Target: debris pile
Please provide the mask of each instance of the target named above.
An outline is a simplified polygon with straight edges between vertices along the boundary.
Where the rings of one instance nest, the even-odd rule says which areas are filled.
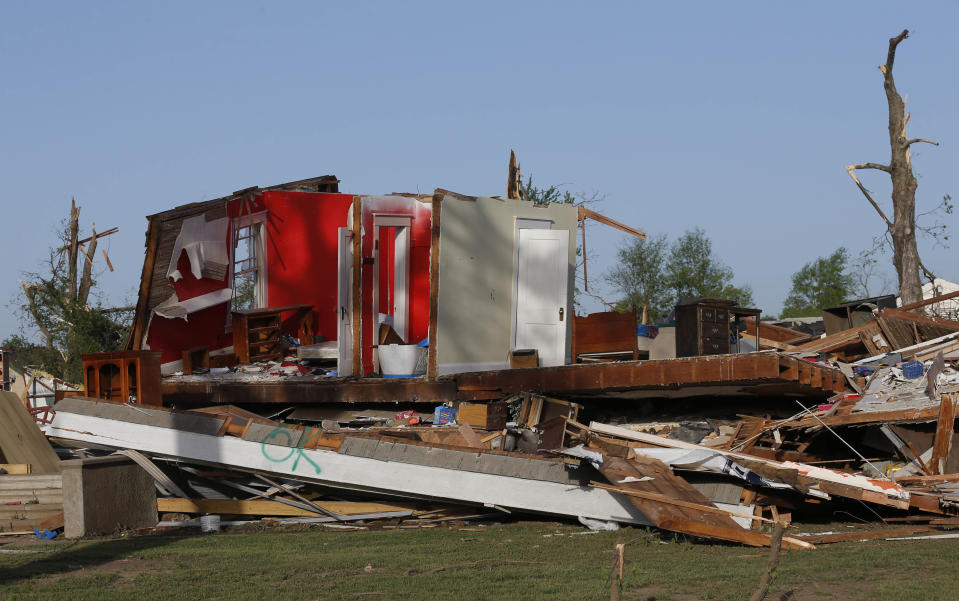
[[[64,530],[75,533],[111,527],[199,527],[206,530],[264,519],[281,526],[306,523],[338,528],[427,527],[444,522],[532,515],[574,520],[597,530],[636,524],[696,537],[757,546],[775,544],[769,532],[798,521],[849,516],[873,524],[904,522],[904,530],[923,532],[959,525],[959,453],[952,450],[959,391],[959,322],[925,313],[928,307],[959,296],[959,292],[896,308],[894,298],[864,299],[825,310],[824,335],[764,323],[758,310],[724,299],[681,299],[671,324],[642,325],[635,312],[576,316],[572,309],[577,224],[592,219],[639,237],[645,234],[597,213],[561,203],[535,207],[523,200],[465,196],[437,188],[433,195],[356,196],[339,192],[336,178],[316,178],[265,189],[253,188],[152,216],[134,328],[126,351],[84,356],[84,395],[62,398],[40,428],[76,464],[64,464],[62,483]],[[17,396],[0,404],[0,447],[6,463],[30,466],[31,473],[58,473],[58,458]],[[843,538],[837,534],[806,537],[788,529],[781,544],[796,549]],[[310,278],[283,271],[305,254],[337,251],[328,261],[308,261]],[[844,537],[886,536],[887,529],[860,528]]]

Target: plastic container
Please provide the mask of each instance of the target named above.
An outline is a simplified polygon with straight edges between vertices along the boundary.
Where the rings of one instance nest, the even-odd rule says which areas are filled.
[[[202,533],[210,533],[219,532],[220,528],[220,515],[204,515],[200,517],[200,527]]]
[[[911,361],[900,364],[904,377],[910,379],[915,379],[924,376],[924,367],[922,363],[917,361]]]
[[[417,345],[402,345],[393,344],[389,345],[379,345],[378,352],[381,373],[386,377],[412,377],[425,373],[426,358],[426,349]]]

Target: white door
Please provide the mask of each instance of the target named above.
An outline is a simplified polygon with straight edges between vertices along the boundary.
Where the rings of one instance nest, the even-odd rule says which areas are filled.
[[[338,320],[337,351],[338,349],[337,372],[339,376],[345,376],[352,375],[353,361],[352,312],[352,273],[353,269],[352,232],[350,228],[342,227],[338,229],[338,260],[337,264],[338,274],[337,304]]]
[[[565,364],[565,345],[569,311],[567,305],[568,253],[569,230],[520,229],[518,233],[518,255],[516,281],[517,296],[515,310],[516,321],[514,349],[538,349],[540,366],[556,366]]]

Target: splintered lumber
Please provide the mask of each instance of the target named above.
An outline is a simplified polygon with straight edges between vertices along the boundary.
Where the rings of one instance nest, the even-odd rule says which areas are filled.
[[[933,526],[918,525],[914,526],[893,528],[884,528],[818,535],[802,536],[803,540],[817,544],[821,544],[879,539],[886,538],[892,536],[906,536],[919,533],[935,531],[939,529]]]
[[[945,472],[945,463],[952,448],[953,432],[956,413],[956,401],[952,395],[943,395],[940,404],[940,411],[934,440],[933,451],[929,467],[932,474],[941,474]]]
[[[870,321],[869,323],[832,334],[797,346],[797,350],[808,352],[831,352],[848,345],[861,343],[860,332],[871,330]]]
[[[959,290],[950,293],[934,297],[898,307],[899,311],[909,311],[924,307],[932,304],[936,304],[948,300],[959,297]]]
[[[664,529],[700,537],[721,539],[753,546],[769,546],[771,542],[771,536],[748,530],[739,530],[719,527],[701,523],[676,519],[665,520],[660,527]],[[787,547],[797,549],[810,549],[815,548],[813,544],[794,537],[783,537],[782,544]]]
[[[591,421],[590,431],[667,448],[702,450],[732,458],[747,467],[764,466],[781,475],[810,488],[810,494],[813,490],[822,493],[904,509],[910,507],[910,492],[891,480],[881,480],[791,461],[779,462],[745,454],[726,451],[635,431],[625,428]],[[638,453],[642,449],[633,449]]]
[[[24,406],[22,401],[16,393],[0,390],[0,451],[7,462],[17,464],[30,464],[32,473],[54,473],[60,471],[59,460],[56,453]]]
[[[732,519],[731,514],[716,507],[699,491],[682,478],[674,474],[667,465],[656,459],[641,457],[631,461],[616,457],[605,456],[600,471],[609,481],[615,483],[617,491],[626,494],[628,499],[659,528],[688,534],[757,546],[767,546],[771,543],[768,535],[744,529]],[[790,539],[786,544],[794,548],[809,548],[813,546]]]
[[[772,339],[768,339],[760,336],[758,340],[761,347],[767,347],[785,351],[791,351],[796,350],[796,347],[790,344],[782,342],[777,341]],[[762,330],[765,331],[765,326]]]
[[[7,474],[18,475],[31,474],[31,464],[18,464],[0,463],[0,469]],[[2,475],[1,471],[0,475]]]
[[[675,475],[667,465],[656,459],[640,457],[633,461],[606,455],[599,471],[617,488],[644,493],[654,493],[661,496],[688,501],[687,505],[700,505],[718,509],[700,492],[682,478]],[[668,518],[680,518],[701,521],[724,527],[741,528],[728,514],[720,515],[702,510],[696,507],[681,506],[647,498],[631,497],[630,501],[656,524]]]
[[[466,442],[467,446],[475,448],[486,448],[486,446],[469,424],[464,423],[459,426],[458,431]]]
[[[590,482],[591,486],[608,490],[629,496],[633,496],[637,497],[705,512],[737,517],[742,517],[769,523],[776,523],[775,520],[743,512],[729,511],[721,509],[712,505],[706,505],[684,501],[679,499],[674,499],[661,494],[631,490],[621,487],[612,486],[597,482]]]
[[[797,343],[811,336],[803,332],[765,322],[760,322],[760,344],[772,346],[776,344],[784,345],[786,347],[794,348]],[[745,334],[751,337],[755,337],[756,333],[756,318],[751,316],[742,320],[746,328]]]
[[[955,473],[951,474],[929,475],[906,476],[895,478],[898,483],[909,485],[922,485],[946,482],[959,482],[959,474]]]
[[[169,498],[157,498],[157,510],[162,513],[203,513],[235,515],[287,516],[308,517],[316,516],[317,512],[292,506],[272,500],[192,499]],[[405,511],[412,511],[411,506],[366,502],[313,502],[327,511],[341,515],[369,514]]]
[[[905,321],[914,323],[918,325],[935,326],[950,331],[959,331],[959,321],[924,315],[925,314],[914,313],[900,309],[888,308],[884,308],[879,314],[884,317],[889,317]]]

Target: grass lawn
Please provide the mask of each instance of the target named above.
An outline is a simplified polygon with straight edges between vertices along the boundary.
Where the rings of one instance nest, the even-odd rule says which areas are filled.
[[[319,528],[293,532],[266,531],[242,534],[129,536],[65,541],[0,541],[0,600],[48,599],[70,601],[126,599],[195,600],[434,599],[513,601],[527,599],[569,600],[610,599],[609,571],[616,541],[627,542],[622,599],[748,599],[765,567],[769,550],[720,544],[692,543],[633,528],[597,534],[569,524],[538,522],[482,526],[480,531],[443,527],[414,530],[331,531]],[[942,540],[847,543],[821,546],[812,551],[784,551],[768,599],[818,600],[823,599],[948,600],[959,598],[959,540]]]

